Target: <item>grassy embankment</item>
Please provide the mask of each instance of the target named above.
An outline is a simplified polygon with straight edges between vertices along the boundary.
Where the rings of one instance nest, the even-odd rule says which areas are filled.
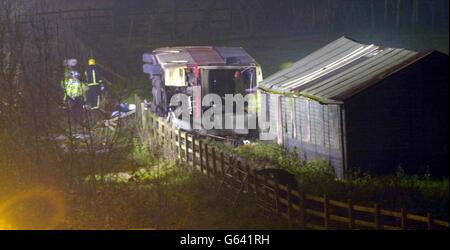
[[[9,160],[11,167],[0,166],[4,173],[1,177],[0,198],[0,229],[175,229],[266,229],[287,228],[286,223],[259,215],[257,208],[251,203],[251,199],[242,198],[236,207],[232,208],[218,191],[218,183],[208,180],[206,176],[177,165],[173,161],[163,160],[170,157],[170,152],[157,147],[147,148],[136,140],[129,140],[133,135],[126,133],[112,141],[105,144],[105,139],[95,138],[91,141],[75,140],[70,148],[68,140],[60,142],[67,145],[65,150],[46,151],[48,155],[42,155],[42,159],[54,159],[38,169],[30,169],[27,162],[22,163],[23,157],[14,157]]]
[[[229,202],[223,198],[223,194],[216,193],[218,186],[216,182],[207,179],[204,175],[177,165],[171,161],[164,160],[160,158],[164,153],[161,149],[154,148],[150,151],[136,142],[128,158],[128,164],[123,165],[122,171],[117,171],[102,176],[96,174],[97,184],[95,194],[78,190],[79,195],[72,196],[72,204],[68,218],[64,227],[75,228],[145,228],[168,229],[266,229],[287,228],[286,224],[273,218],[269,220],[259,215],[256,207],[252,205],[250,199],[241,199],[236,208],[230,207]],[[84,179],[87,184],[92,178],[89,176]]]
[[[345,201],[350,198],[356,204],[367,205],[380,204],[383,208],[392,209],[406,208],[409,211],[424,214],[430,212],[438,218],[444,219],[448,219],[449,199],[449,181],[447,178],[437,179],[433,178],[426,172],[420,174],[409,176],[404,173],[403,169],[399,167],[394,175],[386,176],[375,176],[358,171],[354,171],[352,178],[348,180],[340,180],[336,179],[333,171],[328,162],[322,160],[308,161],[304,161],[298,158],[296,154],[285,149],[281,146],[273,143],[266,143],[258,142],[253,144],[243,145],[234,149],[229,149],[241,156],[251,160],[258,166],[265,165],[285,169],[295,175],[299,182],[300,187],[304,189],[307,193],[318,195],[327,194],[330,198]]]

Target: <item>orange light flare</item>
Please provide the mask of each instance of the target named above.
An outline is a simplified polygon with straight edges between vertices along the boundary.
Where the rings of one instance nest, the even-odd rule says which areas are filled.
[[[59,225],[63,220],[65,216],[65,204],[62,193],[54,188],[44,187],[37,187],[18,193],[5,201],[0,203],[0,230],[11,229],[34,229],[45,230],[52,229]]]

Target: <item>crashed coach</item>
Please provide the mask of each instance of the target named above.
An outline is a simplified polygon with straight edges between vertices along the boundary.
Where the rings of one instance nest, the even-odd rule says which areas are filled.
[[[220,125],[223,129],[207,129],[194,126],[195,121],[208,107],[202,104],[203,97],[208,94],[215,94],[224,100],[226,94],[243,94],[256,93],[258,83],[262,80],[262,73],[258,63],[241,47],[217,47],[197,46],[195,47],[169,47],[156,49],[151,53],[143,53],[143,71],[151,77],[153,99],[150,104],[151,111],[163,117],[168,117],[181,128],[189,131],[194,130],[210,134],[223,135],[234,133],[247,134],[248,130],[244,131],[224,129],[226,127]],[[190,116],[188,121],[180,119],[179,114],[175,114],[173,104],[173,96],[181,93],[188,98]],[[223,107],[223,122],[235,113],[226,113]]]

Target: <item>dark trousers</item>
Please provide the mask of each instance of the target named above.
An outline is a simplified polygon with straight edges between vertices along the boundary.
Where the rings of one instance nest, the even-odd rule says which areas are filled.
[[[94,86],[89,86],[89,88],[87,98],[87,104],[90,105],[91,108],[98,108],[100,104],[100,101],[101,89],[100,85],[92,85]]]
[[[82,118],[83,112],[83,101],[82,97],[77,97],[73,98],[69,98],[68,100],[69,112],[72,125],[76,126],[77,125],[81,125],[83,120],[83,116]]]

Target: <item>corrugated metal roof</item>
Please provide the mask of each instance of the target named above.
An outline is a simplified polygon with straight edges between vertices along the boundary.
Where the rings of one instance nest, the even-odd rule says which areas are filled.
[[[270,76],[260,83],[261,87],[269,91],[274,91],[278,93],[296,93],[324,100],[324,102],[338,102],[343,100],[374,84],[399,69],[418,59],[422,54],[404,49],[386,48],[371,44],[361,44],[345,37],[342,37],[298,61],[289,68],[280,71]]]
[[[238,65],[247,65],[256,63],[254,59],[242,48],[238,47],[221,47],[199,46],[191,46],[187,47],[169,47],[157,49],[153,52],[157,58],[160,64],[195,64],[200,66],[217,65],[226,65],[226,59],[233,57],[238,60],[232,60]]]

